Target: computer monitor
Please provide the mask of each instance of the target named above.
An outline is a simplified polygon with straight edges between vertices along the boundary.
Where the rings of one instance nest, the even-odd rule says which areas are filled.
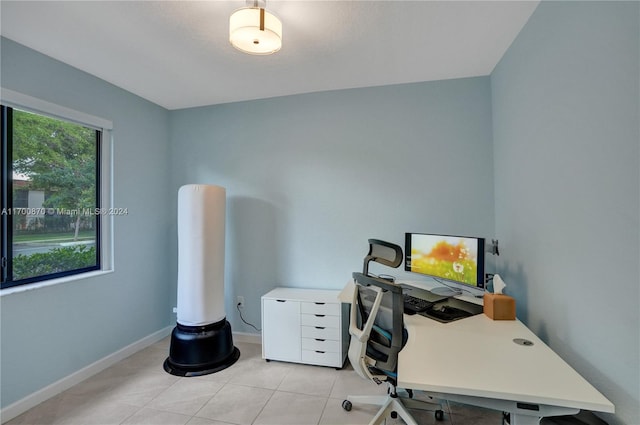
[[[484,238],[417,233],[405,233],[405,271],[416,273],[447,281],[480,289],[484,289],[485,281],[484,254],[485,244]]]

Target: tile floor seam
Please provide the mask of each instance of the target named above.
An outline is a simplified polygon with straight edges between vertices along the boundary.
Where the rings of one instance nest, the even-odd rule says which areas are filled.
[[[180,382],[180,379],[176,379],[173,383],[150,399],[149,401],[142,406],[141,405],[141,409],[146,408],[156,399],[158,398],[164,393],[174,386],[179,382]],[[155,409],[153,410],[157,410],[159,409]]]
[[[185,424],[189,422],[193,417],[192,415],[183,414],[175,412],[163,410],[151,407],[144,406],[124,420],[120,422],[120,425],[125,424],[132,417],[144,410],[151,410],[158,413],[167,413],[175,415],[184,416],[188,417],[189,418]]]
[[[215,392],[215,393],[210,396],[195,413],[191,415],[193,419],[195,417],[196,417],[199,412],[203,410],[208,403],[212,401],[215,396],[228,384],[228,381],[222,384],[221,384],[219,388]]]
[[[235,385],[242,386],[250,388],[262,389],[267,390],[273,391],[277,391],[278,390],[277,386],[276,388],[269,388],[262,386],[256,385],[252,385],[245,383],[235,383],[230,381],[224,384],[225,385],[230,384]]]
[[[239,384],[228,381],[222,385],[220,389],[212,396],[203,405],[191,418],[196,418],[217,421],[215,422],[229,423],[233,425],[242,425],[240,424],[227,422],[225,421],[220,421],[217,419],[212,419],[207,416],[198,416],[198,415],[213,399],[219,393],[228,385],[243,387],[248,388],[255,388],[267,391],[271,391],[269,398],[262,407],[260,411],[252,421],[251,425],[253,424],[264,408],[275,392],[277,390],[267,389],[269,388],[256,387],[244,384]]]
[[[200,416],[195,416],[214,398],[227,383],[223,383],[225,384],[220,384],[220,388],[217,389],[198,409],[195,413],[185,416],[190,416],[191,418],[190,420],[194,418]],[[181,381],[179,379],[168,388],[151,400],[148,404],[152,403],[155,398],[160,397],[161,394],[168,390],[179,382]],[[170,410],[164,410],[153,407],[152,409],[156,410],[160,410],[164,412],[177,413],[177,412]],[[182,379],[189,379],[187,378],[180,378]],[[182,414],[181,412],[177,414]]]
[[[334,379],[330,389],[328,399],[331,398],[331,394],[332,394],[338,380],[338,375],[337,373],[335,378],[336,379]],[[337,371],[339,372],[345,371],[345,366],[343,363],[343,367]],[[347,363],[348,362],[348,358],[347,358],[344,363]]]
[[[121,425],[141,411],[145,407],[140,407],[139,409],[134,412],[133,412],[128,416],[118,423]]]
[[[327,407],[329,399],[328,396],[326,399],[325,397],[325,402],[320,414],[320,415],[317,422],[316,421],[316,425],[320,425],[320,423],[322,419],[324,412]]]
[[[271,399],[273,398],[274,394],[276,394],[277,390],[276,388],[276,390],[272,390],[272,392],[268,399],[267,400],[263,405],[258,413],[254,418],[251,423],[253,425],[260,416],[263,411],[268,404]]]
[[[286,393],[289,394],[302,395],[314,397],[323,398],[327,398],[329,397],[315,394],[309,394],[295,391],[283,390],[279,389],[275,389],[274,392]]]

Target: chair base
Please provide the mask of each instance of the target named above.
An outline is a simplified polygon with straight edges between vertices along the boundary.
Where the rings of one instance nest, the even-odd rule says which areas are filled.
[[[433,405],[437,407],[435,414],[436,420],[442,421],[444,417],[444,413],[441,404],[437,401],[431,401],[415,400],[410,398],[400,397],[396,394],[395,397],[391,394],[378,396],[349,396],[343,402],[343,408],[348,411],[351,410],[352,403],[382,406],[368,425],[379,425],[384,423],[386,419],[394,412],[403,419],[407,425],[419,425],[407,409],[409,408],[423,410],[428,410],[425,405]]]

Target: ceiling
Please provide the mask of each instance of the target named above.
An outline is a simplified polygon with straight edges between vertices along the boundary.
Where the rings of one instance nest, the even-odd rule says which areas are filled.
[[[251,56],[235,50],[228,41],[228,19],[233,10],[245,6],[245,1],[14,1],[0,0],[0,33],[6,37],[96,76],[171,110],[198,106],[330,90],[489,75],[539,3],[534,1],[269,1],[266,7],[283,21],[283,46],[281,52],[268,56]]]

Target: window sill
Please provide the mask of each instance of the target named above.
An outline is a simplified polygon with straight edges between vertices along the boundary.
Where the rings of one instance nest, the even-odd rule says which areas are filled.
[[[114,269],[109,269],[107,270],[103,270],[95,271],[54,279],[38,282],[2,289],[0,291],[0,297],[2,297],[18,293],[25,292],[55,285],[57,285],[74,281],[87,279],[113,273]]]

